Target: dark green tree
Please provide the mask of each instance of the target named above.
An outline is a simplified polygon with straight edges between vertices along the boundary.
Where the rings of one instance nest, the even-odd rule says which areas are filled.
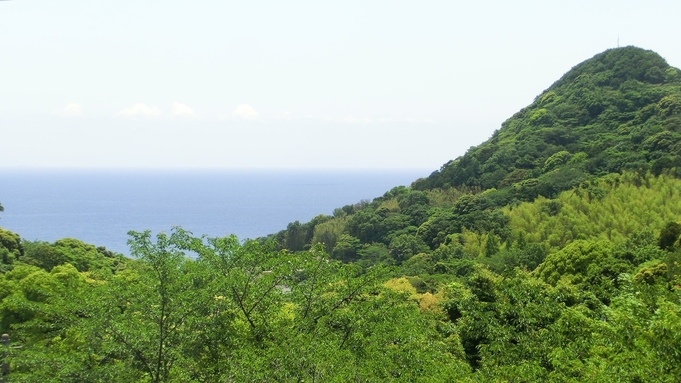
[[[681,224],[674,222],[668,222],[665,226],[660,233],[658,240],[658,245],[661,249],[666,250],[671,250],[677,242],[681,233]]]
[[[499,252],[499,242],[497,236],[493,233],[488,233],[486,241],[485,240],[484,255],[487,257],[491,257]]]

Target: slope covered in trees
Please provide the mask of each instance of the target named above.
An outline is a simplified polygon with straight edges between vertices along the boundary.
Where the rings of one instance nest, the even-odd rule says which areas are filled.
[[[321,215],[307,223],[296,222],[268,238],[240,243],[235,237],[202,239],[176,228],[168,235],[130,232],[133,260],[69,238],[52,243],[23,241],[19,235],[0,228],[0,331],[11,333],[14,347],[8,350],[14,382],[303,382],[451,382],[519,381],[524,382],[677,382],[681,372],[681,165],[681,74],[653,52],[628,47],[606,51],[572,69],[528,106],[504,123],[491,139],[409,187],[397,187],[374,199],[336,209],[332,216]]]
[[[305,224],[294,222],[287,229],[272,236],[285,248],[296,251],[316,243],[323,243],[334,258],[371,265],[377,262],[399,264],[415,254],[433,251],[446,242],[450,234],[472,232],[482,235],[492,232],[504,243],[512,233],[503,208],[541,197],[552,199],[564,191],[576,188],[584,193],[597,196],[603,193],[597,179],[608,174],[626,171],[643,179],[649,174],[678,177],[677,168],[681,170],[681,71],[670,66],[656,53],[633,47],[607,50],[576,66],[545,91],[530,105],[514,115],[486,142],[445,165],[427,178],[416,180],[410,188],[398,187],[375,199],[337,209],[332,216],[319,216]]]
[[[543,195],[575,186],[589,174],[599,175],[626,170],[648,169],[658,174],[664,169],[680,165],[681,135],[681,71],[670,66],[656,53],[633,47],[607,50],[576,66],[536,98],[534,102],[503,123],[490,140],[469,150],[466,154],[446,164],[427,178],[414,183],[414,189],[421,190],[437,187],[458,186],[478,187],[482,189],[526,186],[532,180],[534,191]]]

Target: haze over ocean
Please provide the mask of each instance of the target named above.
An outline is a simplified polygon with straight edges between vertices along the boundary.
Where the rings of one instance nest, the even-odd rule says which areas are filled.
[[[128,255],[127,232],[133,230],[169,231],[174,226],[180,226],[196,235],[221,236],[234,233],[241,239],[263,236],[286,228],[288,223],[298,220],[303,223],[320,214],[332,215],[333,209],[365,199],[372,199],[399,185],[408,185],[417,178],[428,176],[429,170],[402,170],[103,170],[0,170],[0,200],[6,211],[0,214],[0,227],[16,232],[25,240],[42,240],[52,242],[61,238],[70,237]]]

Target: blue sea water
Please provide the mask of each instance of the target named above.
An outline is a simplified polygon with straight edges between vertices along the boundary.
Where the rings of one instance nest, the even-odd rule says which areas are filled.
[[[0,202],[6,210],[0,214],[0,227],[16,232],[24,239],[50,241],[70,237],[128,255],[127,232],[133,230],[169,231],[174,226],[180,226],[196,235],[220,236],[235,234],[241,239],[260,237],[285,229],[288,223],[295,221],[306,222],[318,214],[332,214],[333,209],[365,199],[370,200],[399,185],[408,185],[417,178],[427,176],[428,170],[335,170],[331,171],[309,170],[163,170],[116,170],[32,170],[26,171],[0,170]]]

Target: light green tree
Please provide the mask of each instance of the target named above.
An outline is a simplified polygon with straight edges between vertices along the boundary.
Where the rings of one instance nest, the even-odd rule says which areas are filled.
[[[107,354],[115,355],[132,370],[137,370],[144,379],[153,382],[182,381],[184,371],[181,367],[183,360],[189,356],[182,354],[183,347],[195,337],[192,326],[193,316],[212,299],[209,290],[203,288],[207,282],[199,265],[186,256],[184,249],[190,238],[189,234],[180,229],[175,229],[170,236],[160,232],[153,241],[150,232],[129,232],[131,254],[140,261],[124,271],[115,274],[107,284],[101,286],[99,293],[103,303],[97,314],[97,330],[106,343]]]

